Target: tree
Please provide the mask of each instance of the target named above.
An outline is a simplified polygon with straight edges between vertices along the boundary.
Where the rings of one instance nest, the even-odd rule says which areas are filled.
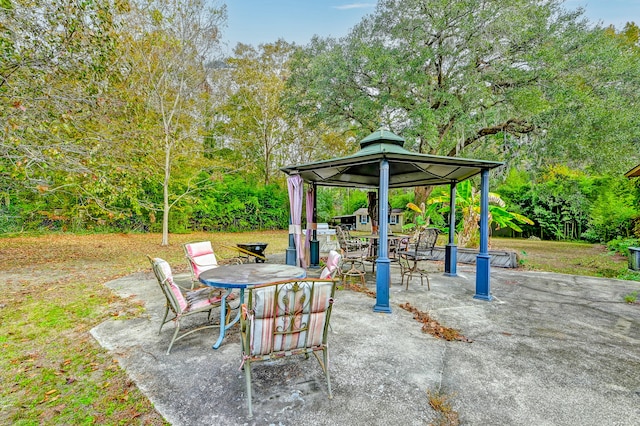
[[[537,77],[538,67],[534,56],[557,29],[574,16],[562,13],[556,2],[536,3],[521,1],[506,6],[503,1],[464,1],[418,0],[402,1],[388,0],[380,2],[376,13],[362,20],[346,38],[339,41],[314,39],[303,56],[297,60],[292,82],[307,99],[303,104],[308,112],[324,119],[337,118],[340,124],[360,127],[365,132],[373,131],[382,123],[389,125],[395,132],[404,135],[418,152],[434,154],[456,155],[486,136],[503,132],[520,136],[536,129],[513,99],[515,95],[534,97],[536,93],[526,93]]]
[[[26,218],[31,212],[38,216],[54,215],[48,209],[54,205],[65,210],[65,216],[88,200],[101,201],[92,190],[98,182],[104,185],[104,175],[112,170],[108,162],[95,161],[106,150],[104,113],[108,110],[103,89],[108,78],[110,64],[114,60],[117,18],[128,9],[126,2],[103,0],[82,3],[64,0],[33,1],[5,0],[0,3],[0,101],[0,120],[3,124],[0,136],[0,186],[3,190],[7,207],[11,199],[24,210],[16,213]]]
[[[289,73],[288,59],[295,46],[279,40],[272,44],[259,45],[259,51],[252,46],[239,43],[234,50],[234,57],[228,58],[227,62],[231,75],[232,85],[227,85],[226,102],[215,111],[217,118],[214,129],[216,138],[229,139],[229,146],[233,148],[239,159],[243,159],[246,167],[250,166],[262,176],[265,185],[270,183],[275,165],[274,160],[277,150],[283,149],[290,140],[288,134],[290,126],[286,119],[282,106],[282,96],[284,85]]]
[[[364,18],[346,37],[339,40],[316,38],[293,60],[290,84],[298,99],[297,108],[328,126],[352,130],[362,137],[383,124],[407,140],[407,147],[417,152],[452,156],[463,155],[520,162],[537,167],[559,153],[563,161],[575,155],[575,163],[585,167],[611,166],[626,157],[613,152],[619,141],[623,141],[624,153],[628,154],[639,134],[631,125],[638,120],[637,91],[633,92],[639,80],[637,55],[606,39],[602,28],[593,28],[583,19],[581,10],[566,12],[559,0],[540,2],[521,0],[507,3],[499,0],[382,0],[374,14]],[[607,150],[596,150],[603,137],[607,142]],[[606,118],[611,105],[620,116]],[[427,192],[416,196],[416,203],[425,200]],[[588,156],[598,154],[595,161]]]
[[[219,41],[219,28],[226,18],[226,7],[207,7],[211,3],[203,0],[150,0],[139,2],[126,24],[128,31],[122,35],[128,38],[122,43],[130,48],[122,57],[122,72],[128,94],[134,105],[141,103],[143,122],[131,123],[132,127],[143,126],[140,133],[142,141],[149,149],[148,160],[152,160],[153,168],[148,169],[153,177],[159,180],[162,189],[162,245],[168,245],[169,220],[171,208],[184,197],[202,186],[194,181],[205,166],[202,141],[206,119],[203,115],[209,89],[205,65]],[[172,186],[172,176],[177,171],[187,172],[180,186]],[[161,169],[161,174],[153,173]],[[179,167],[180,163],[188,167]],[[199,160],[203,164],[198,167]]]
[[[537,137],[529,139],[526,145],[519,147],[511,145],[512,151],[530,150],[523,163],[530,169],[542,171],[551,164],[566,165],[573,169],[581,169],[593,174],[620,174],[637,164],[640,159],[637,148],[640,137],[640,130],[637,124],[640,120],[640,110],[636,107],[640,99],[637,88],[640,83],[640,56],[637,48],[623,36],[612,34],[611,30],[597,27],[590,31],[566,33],[555,46],[549,46],[545,53],[546,57],[543,73],[545,107],[537,111],[533,117],[541,132]]]
[[[480,191],[474,188],[470,180],[466,180],[459,183],[456,188],[456,208],[461,211],[462,220],[458,222],[457,228],[458,234],[458,244],[462,247],[478,247],[480,236],[479,232],[480,210]],[[518,213],[506,210],[506,203],[497,193],[489,193],[488,199],[489,205],[489,210],[488,214],[489,224],[495,223],[498,229],[504,227],[510,228],[518,232],[523,232],[518,223],[524,223],[532,225],[533,221],[525,216]],[[443,194],[443,195],[431,198],[428,202],[429,205],[438,205],[441,213],[448,213],[450,210],[450,194]]]
[[[342,148],[345,139],[337,137],[336,132],[325,128],[309,129],[306,125],[305,117],[300,115],[295,108],[287,109],[288,95],[285,90],[285,84],[289,77],[290,71],[289,63],[291,55],[295,52],[296,46],[279,39],[276,43],[262,44],[257,47],[238,43],[234,51],[234,56],[227,59],[225,69],[229,74],[229,80],[223,83],[222,97],[225,102],[214,110],[215,120],[211,127],[216,147],[226,146],[233,150],[236,161],[248,172],[257,174],[266,185],[277,179],[283,179],[284,175],[280,174],[274,175],[274,170],[288,164],[312,161]]]

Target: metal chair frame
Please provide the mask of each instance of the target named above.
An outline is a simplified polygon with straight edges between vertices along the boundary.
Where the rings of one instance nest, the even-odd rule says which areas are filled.
[[[342,262],[340,267],[343,285],[345,284],[348,277],[359,277],[363,286],[365,285],[365,270],[364,261],[368,255],[369,251],[369,245],[356,238],[350,238],[350,233],[344,228],[339,225],[336,229],[336,233],[339,245],[342,252]]]
[[[424,285],[424,277],[427,277],[428,290],[430,290],[430,285],[429,276],[427,270],[419,267],[419,262],[433,259],[433,250],[437,241],[438,235],[440,231],[436,228],[425,228],[419,232],[416,243],[413,248],[410,248],[403,252],[400,252],[399,258],[399,262],[401,269],[401,286],[404,282],[405,275],[407,277],[406,288],[408,291],[408,285],[414,274],[420,275],[421,281],[421,285]]]
[[[173,278],[169,264],[161,258],[152,258],[147,255],[159,285],[166,299],[165,308],[165,312],[158,333],[159,334],[166,323],[173,321],[175,322],[175,329],[166,354],[170,354],[173,344],[177,341],[193,333],[204,329],[220,327],[220,324],[207,324],[188,331],[178,336],[181,328],[181,320],[186,317],[196,314],[203,313],[207,313],[207,321],[211,321],[211,314],[214,309],[221,306],[221,297],[219,289],[206,287],[198,290],[185,292],[173,282]],[[231,310],[227,303],[228,314],[225,323],[229,321]],[[172,316],[168,317],[171,311]]]
[[[248,302],[242,305],[241,328],[242,350],[242,363],[245,373],[249,419],[253,416],[251,370],[253,362],[273,360],[293,355],[304,355],[307,359],[313,353],[325,375],[327,381],[328,395],[332,399],[331,383],[328,367],[329,362],[327,341],[329,324],[336,286],[335,279],[304,279],[302,280],[290,280],[258,286],[248,289]],[[317,353],[322,352],[322,357]]]

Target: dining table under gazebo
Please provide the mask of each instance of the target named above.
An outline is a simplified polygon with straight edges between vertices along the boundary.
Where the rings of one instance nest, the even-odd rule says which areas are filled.
[[[489,171],[504,164],[500,162],[414,153],[404,148],[404,138],[384,129],[379,129],[360,141],[360,150],[352,155],[280,168],[288,177],[291,208],[290,247],[287,251],[287,263],[296,264],[296,258],[293,254],[297,252],[298,259],[302,256],[301,243],[301,211],[303,192],[300,188],[305,182],[309,187],[306,203],[307,207],[307,216],[312,218],[308,227],[311,231],[309,264],[313,266],[319,263],[319,243],[315,232],[316,214],[316,186],[348,187],[378,189],[379,254],[376,260],[376,303],[373,309],[377,312],[391,312],[389,300],[390,260],[387,255],[388,233],[388,192],[390,188],[401,188],[436,185],[449,185],[451,205],[449,219],[449,237],[445,252],[445,275],[456,276],[457,250],[454,239],[455,229],[455,196],[457,183],[481,174],[480,227],[480,246],[476,261],[476,291],[474,298],[490,301],[490,256],[488,252],[488,226]],[[294,249],[291,244],[297,244]]]

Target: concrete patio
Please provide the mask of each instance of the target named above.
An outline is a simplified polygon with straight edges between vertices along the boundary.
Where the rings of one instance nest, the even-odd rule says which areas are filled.
[[[434,262],[430,292],[415,277],[407,290],[400,285],[399,268],[392,266],[391,314],[373,313],[374,299],[360,292],[338,290],[333,312],[330,339],[330,369],[334,398],[329,401],[323,373],[313,357],[306,361],[303,357],[256,364],[253,369],[254,419],[247,419],[244,374],[240,369],[239,329],[234,327],[219,350],[210,349],[218,330],[204,330],[175,343],[170,356],[165,354],[173,329],[169,323],[158,336],[158,330],[165,303],[152,273],[131,275],[105,284],[122,296],[143,300],[147,309],[145,316],[130,320],[112,319],[92,329],[92,335],[110,351],[168,422],[175,425],[412,425],[439,424],[439,414],[429,406],[428,392],[447,395],[462,425],[637,425],[640,418],[640,305],[624,304],[623,296],[640,289],[638,282],[492,268],[491,279],[493,302],[476,301],[474,267],[459,265],[459,277],[444,277]],[[473,343],[440,340],[422,332],[420,323],[397,305],[406,302],[430,314],[443,325],[457,329]],[[367,273],[368,287],[375,291],[374,277]],[[271,262],[283,262],[284,255],[269,256]]]

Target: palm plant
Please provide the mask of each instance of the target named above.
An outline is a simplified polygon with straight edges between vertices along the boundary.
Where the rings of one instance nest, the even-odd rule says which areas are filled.
[[[407,203],[406,207],[414,212],[413,221],[403,225],[403,231],[412,231],[417,235],[421,230],[429,226],[433,220],[434,226],[439,227],[442,225],[442,219],[438,209],[439,206],[434,204],[432,205],[426,206],[424,202],[418,206],[411,202]]]
[[[474,188],[468,179],[459,183],[456,188],[456,206],[462,214],[462,220],[458,222],[456,229],[458,234],[458,245],[461,247],[478,247],[479,241],[480,199],[480,191]],[[489,193],[489,228],[494,221],[497,229],[507,227],[519,232],[523,232],[518,223],[534,224],[532,220],[518,213],[507,211],[506,204],[498,194],[494,193]],[[450,194],[441,194],[443,195],[433,197],[428,200],[429,205],[437,206],[440,213],[448,213],[450,209]]]

